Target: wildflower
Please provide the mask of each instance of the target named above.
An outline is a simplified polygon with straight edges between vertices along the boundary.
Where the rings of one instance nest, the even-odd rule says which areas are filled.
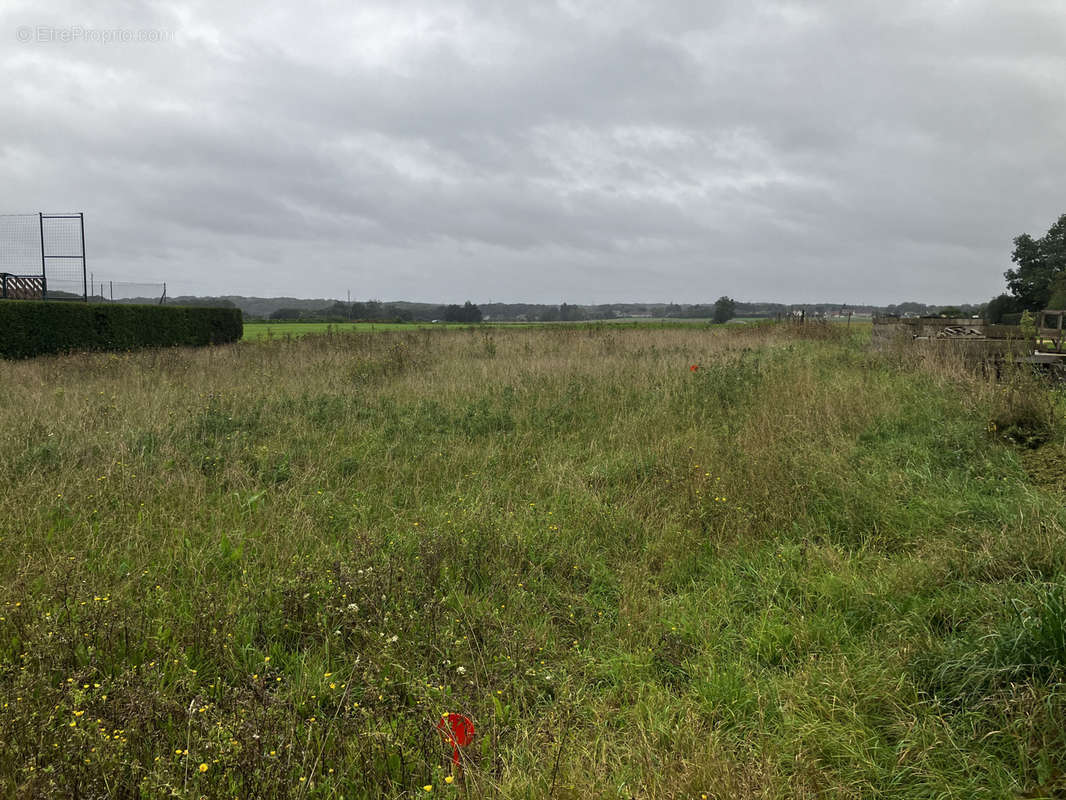
[[[201,763],[198,768],[201,773],[204,773],[208,771],[209,767],[210,766],[206,763]]]
[[[445,783],[450,784],[454,782],[454,777],[450,775],[445,777]]]
[[[698,364],[694,364],[690,366],[690,371],[693,372],[697,371],[699,368]]]
[[[423,790],[427,792],[432,792],[433,788],[432,784],[428,784],[423,786]]]

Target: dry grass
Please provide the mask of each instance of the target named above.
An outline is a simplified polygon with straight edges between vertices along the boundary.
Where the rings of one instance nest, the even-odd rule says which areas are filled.
[[[1003,392],[951,365],[924,366],[866,352],[859,334],[831,326],[754,326],[741,330],[561,328],[322,336],[203,350],[75,356],[6,364],[0,399],[10,422],[0,433],[3,588],[0,593],[0,783],[8,795],[358,797],[426,795],[524,797],[805,797],[1049,795],[1062,790],[1063,666],[1053,620],[1066,557],[1060,497],[1029,482],[1014,448],[988,432]],[[467,713],[478,728],[462,779],[447,785],[448,759],[432,725],[443,710]],[[1053,416],[1047,436],[1062,439]]]

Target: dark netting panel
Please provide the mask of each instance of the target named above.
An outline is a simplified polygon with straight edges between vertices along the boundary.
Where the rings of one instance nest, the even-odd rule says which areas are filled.
[[[44,269],[49,299],[82,299],[86,296],[83,226],[82,215],[43,214],[39,220],[43,241]]]

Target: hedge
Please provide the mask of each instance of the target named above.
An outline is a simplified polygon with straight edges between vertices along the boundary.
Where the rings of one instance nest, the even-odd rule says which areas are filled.
[[[177,346],[203,346],[237,341],[243,336],[243,321],[240,309],[154,305],[131,305],[9,300],[0,300],[0,356],[8,358],[26,358],[44,354],[91,350],[126,350],[142,348]]]

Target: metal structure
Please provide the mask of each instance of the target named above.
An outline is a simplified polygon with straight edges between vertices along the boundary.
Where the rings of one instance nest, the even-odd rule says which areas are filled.
[[[88,300],[88,283],[85,252],[84,213],[39,213],[33,214],[0,215],[0,290],[4,299]]]
[[[1050,344],[1056,354],[1063,353],[1064,337],[1064,327],[1066,327],[1066,310],[1058,309],[1048,309],[1039,313],[1037,324],[1037,335],[1040,345],[1038,349],[1042,350],[1047,349],[1043,346],[1045,342]]]
[[[902,345],[908,347],[931,349],[940,352],[952,352],[972,363],[979,363],[992,370],[998,377],[1005,365],[1026,366],[1060,381],[1066,380],[1066,309],[1048,309],[1035,314],[1035,329],[1026,334],[1019,325],[987,324],[983,320],[962,319],[875,317],[873,325],[872,345],[882,350]]]

